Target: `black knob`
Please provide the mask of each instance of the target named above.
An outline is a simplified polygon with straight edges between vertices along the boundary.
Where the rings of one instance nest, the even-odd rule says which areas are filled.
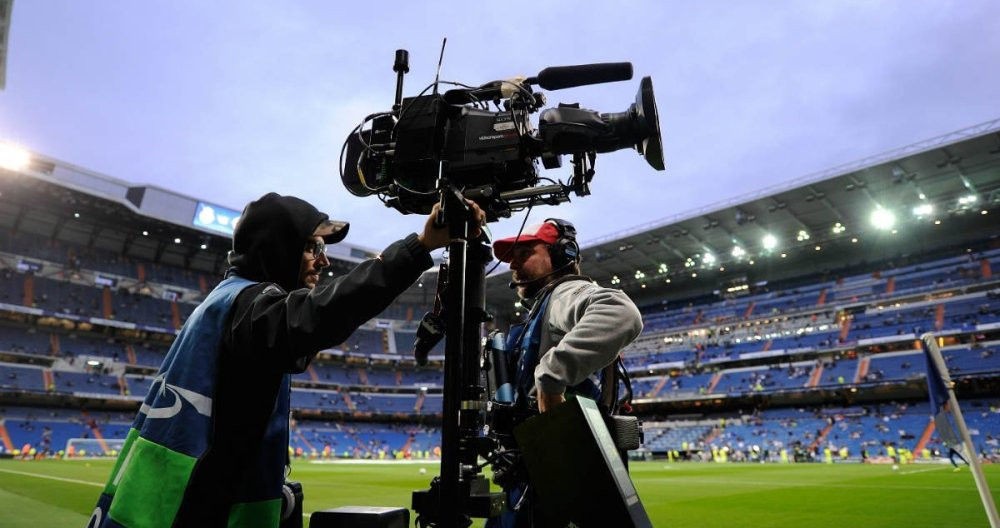
[[[404,49],[400,49],[395,51],[395,60],[393,68],[393,71],[397,72],[408,73],[409,69],[408,61],[409,57],[408,51]]]

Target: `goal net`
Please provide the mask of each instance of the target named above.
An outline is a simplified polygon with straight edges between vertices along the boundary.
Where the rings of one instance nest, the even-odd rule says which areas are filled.
[[[87,458],[114,457],[118,455],[125,443],[125,439],[105,439],[83,438],[72,438],[67,441],[64,453],[64,458]]]

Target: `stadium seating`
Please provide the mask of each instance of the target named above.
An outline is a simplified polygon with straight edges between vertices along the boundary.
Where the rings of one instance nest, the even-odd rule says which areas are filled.
[[[767,453],[772,461],[777,461],[779,450],[800,447],[810,452],[830,446],[835,451],[846,447],[850,459],[858,460],[865,456],[887,456],[885,446],[891,445],[912,450],[940,448],[940,441],[934,433],[926,443],[921,442],[924,432],[929,429],[930,409],[926,402],[915,403],[887,403],[846,408],[787,408],[761,411],[753,415],[706,417],[698,423],[662,421],[646,425],[647,440],[643,447],[657,453],[675,450],[705,451],[713,447],[746,452],[756,446]],[[997,452],[997,442],[1000,437],[1000,400],[973,399],[961,403],[974,442],[982,452]]]
[[[930,330],[961,337],[943,348],[950,370],[957,379],[1000,375],[1000,341],[967,339],[982,326],[1000,322],[1000,296],[987,289],[965,290],[985,283],[981,261],[1000,266],[1000,249],[971,257],[963,254],[873,273],[821,281],[729,299],[700,299],[643,308],[645,332],[626,352],[625,363],[632,375],[636,399],[648,402],[742,397],[923,382],[923,355],[912,342],[923,332]],[[419,307],[395,305],[381,316],[393,324],[364,328],[293,377],[292,406],[306,418],[333,415],[413,420],[442,413],[441,368],[415,368],[409,362],[414,336],[412,317]],[[162,340],[115,336],[11,321],[0,325],[0,351],[45,362],[42,366],[0,361],[0,391],[96,398],[143,399],[168,349]],[[929,409],[920,403],[875,405],[827,412],[813,408],[768,410],[745,416],[728,416],[675,425],[665,421],[647,431],[646,448],[653,452],[724,445],[738,451],[756,445],[774,455],[777,448],[795,445],[811,449],[824,444],[846,447],[853,456],[881,454],[886,443],[917,444],[926,428]],[[57,275],[42,277],[5,269],[0,276],[0,302],[42,309],[49,313],[143,324],[170,332],[194,310],[194,302],[175,302],[123,290],[77,284]],[[320,423],[301,419],[290,444],[308,454],[328,448],[337,456],[376,457],[430,450],[439,444],[437,429],[405,424]],[[108,253],[8,234],[0,236],[0,250],[83,269],[135,277],[197,291],[211,286],[215,280],[187,270],[132,261]],[[44,410],[45,417],[8,416],[11,440],[29,442],[47,427],[51,431],[53,446],[64,445],[66,439],[96,434],[86,417]],[[972,419],[985,445],[1000,436],[993,423],[995,402],[976,401]],[[132,417],[124,415],[97,425],[104,438],[123,438]],[[78,358],[95,357],[106,363],[93,371]],[[104,374],[106,365],[126,367],[125,375]],[[442,342],[431,354],[443,354]],[[926,445],[937,446],[933,434]]]

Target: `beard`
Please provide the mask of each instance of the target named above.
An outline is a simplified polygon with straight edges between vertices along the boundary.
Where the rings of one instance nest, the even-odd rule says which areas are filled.
[[[516,286],[517,295],[522,299],[530,299],[539,293],[550,280],[537,280],[537,278],[533,276],[521,276],[515,273],[513,277],[515,282],[530,281],[526,284]]]

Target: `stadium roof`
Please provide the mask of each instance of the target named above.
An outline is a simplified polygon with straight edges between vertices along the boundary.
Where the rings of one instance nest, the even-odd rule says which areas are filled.
[[[796,179],[778,187],[765,188],[753,195],[684,213],[595,240],[583,241],[584,272],[603,285],[621,287],[641,305],[687,299],[742,285],[816,273],[945,248],[976,240],[990,239],[998,234],[996,205],[1000,204],[1000,118],[978,125]],[[489,277],[487,293],[491,306],[509,307],[516,296],[507,286],[510,271]],[[894,226],[873,226],[873,214],[880,208],[894,216]],[[766,249],[764,239],[773,235],[772,248]],[[879,213],[883,224],[892,218],[885,213]]]
[[[0,142],[0,226],[114,252],[136,258],[219,274],[226,267],[226,255],[231,246],[231,232],[241,212],[155,186],[133,184]],[[373,255],[369,249],[349,244],[339,244],[330,248],[330,255],[342,261],[356,262]]]

